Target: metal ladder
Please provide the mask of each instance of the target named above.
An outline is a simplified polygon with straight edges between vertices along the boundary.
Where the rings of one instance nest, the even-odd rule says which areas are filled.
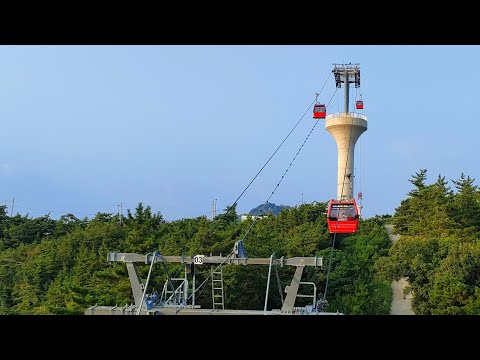
[[[212,287],[212,295],[213,309],[220,309],[224,310],[224,300],[223,279],[223,271],[220,266],[220,270],[216,271],[212,265],[211,269]]]

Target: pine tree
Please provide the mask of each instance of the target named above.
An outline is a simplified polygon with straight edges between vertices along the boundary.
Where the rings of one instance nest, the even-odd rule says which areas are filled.
[[[466,178],[463,172],[462,173],[459,180],[452,180],[458,192],[453,196],[452,209],[452,216],[457,224],[458,227],[463,228],[474,227],[476,231],[480,231],[480,201],[479,203],[480,193],[479,188],[472,183],[476,180],[467,176]]]

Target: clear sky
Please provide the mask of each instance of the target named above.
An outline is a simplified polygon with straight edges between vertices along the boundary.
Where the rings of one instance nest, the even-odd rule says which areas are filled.
[[[422,168],[428,169],[428,183],[434,182],[439,173],[455,181],[462,172],[479,180],[480,104],[478,99],[480,46],[320,46],[200,46],[0,46],[0,202],[10,205],[15,197],[15,212],[39,216],[49,213],[55,218],[70,211],[79,217],[91,217],[98,211],[115,213],[122,202],[124,212],[142,202],[169,220],[207,215],[210,219],[212,202],[216,198],[219,213],[234,201],[307,109],[331,73],[333,63],[361,63],[361,90],[365,106],[361,112],[368,116],[368,129],[357,143],[355,154],[355,193],[363,191],[364,217],[392,213],[411,188],[408,178]],[[275,204],[298,205],[303,198],[305,202],[324,201],[336,196],[337,146],[321,120],[271,200]],[[314,124],[310,110],[298,127],[238,203],[237,212],[244,213],[265,202]],[[327,102],[333,96],[326,113],[343,111],[343,87],[336,95],[334,80],[331,75],[319,99]]]

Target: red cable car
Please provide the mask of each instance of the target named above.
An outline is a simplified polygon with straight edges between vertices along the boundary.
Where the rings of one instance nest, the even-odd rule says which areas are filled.
[[[326,108],[325,104],[321,104],[317,103],[314,105],[313,114],[313,118],[318,119],[325,119],[326,117]]]
[[[327,215],[327,221],[330,233],[352,234],[356,232],[358,228],[359,218],[358,209],[356,205],[355,199],[347,201],[338,201],[331,199],[328,206]]]
[[[358,100],[357,102],[356,100],[356,109],[363,109],[364,107],[363,101],[362,100]]]

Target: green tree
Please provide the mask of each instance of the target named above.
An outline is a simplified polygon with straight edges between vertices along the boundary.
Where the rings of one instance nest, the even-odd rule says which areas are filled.
[[[17,246],[22,243],[27,244],[38,242],[44,237],[49,236],[54,231],[55,225],[55,221],[48,215],[36,218],[29,218],[28,214],[23,217],[18,214],[14,217],[9,219],[9,225],[4,231],[4,239],[3,237],[4,246],[9,247]]]
[[[472,308],[472,304],[478,303],[478,298],[480,287],[480,248],[479,243],[455,243],[450,246],[448,254],[439,265],[433,276],[432,283],[432,289],[429,295],[429,303],[432,309],[432,314],[469,314]]]
[[[238,216],[236,210],[236,208],[237,204],[235,203],[234,205],[228,206],[223,210],[225,213],[217,215],[214,220],[224,226],[227,226],[233,223],[239,222],[238,221]]]
[[[459,180],[452,180],[458,192],[454,196],[451,206],[452,210],[451,213],[454,220],[459,228],[473,228],[476,232],[480,231],[480,193],[478,187],[473,184],[475,179],[465,176],[463,172]]]
[[[393,223],[398,233],[404,235],[422,235],[429,234],[439,236],[448,234],[455,226],[454,221],[451,217],[450,205],[452,197],[452,192],[447,185],[445,178],[439,175],[436,182],[431,185],[425,185],[426,170],[424,168],[409,181],[417,187],[409,192],[409,197],[401,202],[400,206],[396,208]]]
[[[56,221],[55,226],[53,233],[57,237],[67,234],[79,227],[85,226],[86,222],[79,219],[74,215],[70,213],[63,215]]]

